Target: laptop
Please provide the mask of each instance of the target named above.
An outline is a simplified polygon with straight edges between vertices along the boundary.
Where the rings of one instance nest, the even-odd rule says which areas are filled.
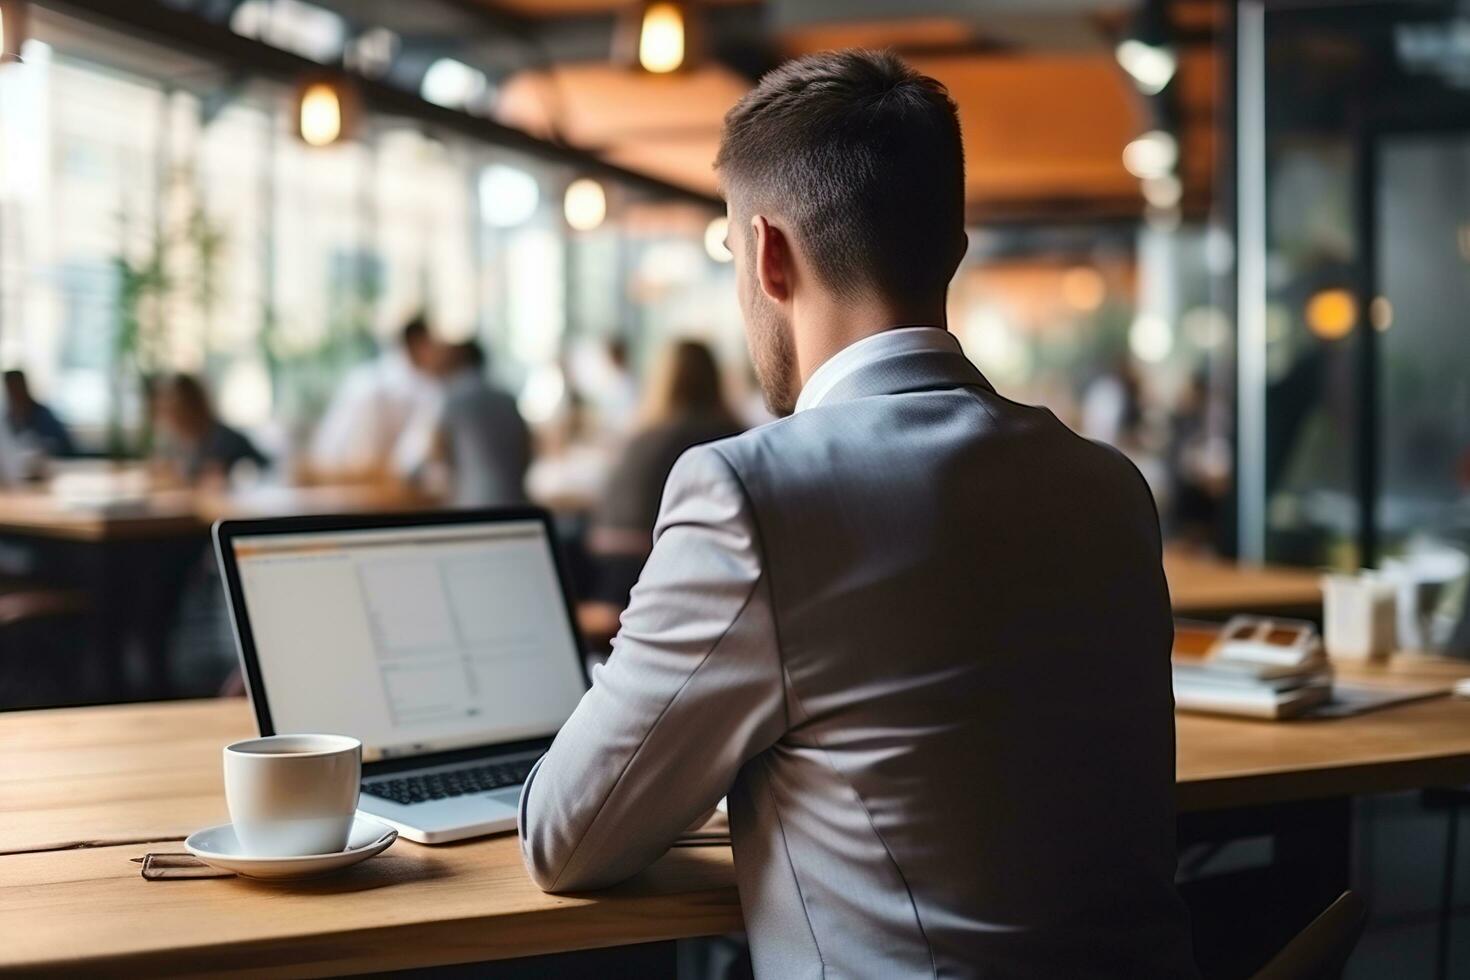
[[[364,744],[360,809],[417,842],[438,843],[515,829],[520,792],[530,769],[576,706],[589,684],[549,514],[534,508],[404,515],[299,517],[218,522],[213,532],[242,667],[261,735],[317,732],[353,735]]]

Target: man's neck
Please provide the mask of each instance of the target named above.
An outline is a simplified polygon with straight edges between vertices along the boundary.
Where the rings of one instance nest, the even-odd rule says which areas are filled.
[[[842,350],[863,339],[899,326],[931,326],[946,328],[947,324],[944,303],[911,306],[894,304],[881,300],[866,300],[848,304],[833,302],[824,303],[820,308],[796,312],[800,326],[794,330],[798,372],[803,386],[817,369]]]

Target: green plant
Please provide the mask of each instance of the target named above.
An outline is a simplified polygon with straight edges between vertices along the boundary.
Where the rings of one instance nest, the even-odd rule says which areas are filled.
[[[199,197],[195,172],[189,167],[180,167],[170,175],[161,209],[170,195],[185,193],[190,205],[180,219],[153,221],[151,233],[136,256],[123,247],[113,261],[117,279],[117,325],[113,337],[112,359],[114,367],[110,415],[107,428],[107,452],[116,459],[146,454],[152,445],[151,419],[145,409],[136,428],[128,426],[129,395],[144,395],[152,379],[167,370],[174,324],[170,312],[190,311],[201,325],[206,337],[219,292],[219,267],[226,241],[225,232],[212,222]],[[126,242],[134,222],[125,213],[120,220],[120,238]]]

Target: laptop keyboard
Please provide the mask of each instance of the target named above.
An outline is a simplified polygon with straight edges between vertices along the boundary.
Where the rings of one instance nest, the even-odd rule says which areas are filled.
[[[522,784],[536,760],[531,758],[485,764],[459,769],[398,777],[385,777],[362,782],[361,788],[363,793],[405,805],[434,801]]]

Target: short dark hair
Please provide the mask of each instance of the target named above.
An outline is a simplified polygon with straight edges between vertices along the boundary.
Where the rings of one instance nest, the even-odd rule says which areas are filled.
[[[482,345],[477,340],[469,340],[454,345],[451,352],[453,363],[461,369],[483,370],[488,362],[488,357]]]
[[[816,269],[830,288],[848,294],[872,288],[895,300],[926,300],[945,291],[959,259],[964,223],[964,161],[957,107],[942,84],[918,72],[890,51],[846,50],[806,56],[773,70],[727,114],[715,166],[736,217],[746,221],[749,209],[771,208],[790,218]]]
[[[401,329],[400,339],[403,346],[408,347],[430,340],[431,336],[427,320],[423,314],[417,314],[408,321]]]

